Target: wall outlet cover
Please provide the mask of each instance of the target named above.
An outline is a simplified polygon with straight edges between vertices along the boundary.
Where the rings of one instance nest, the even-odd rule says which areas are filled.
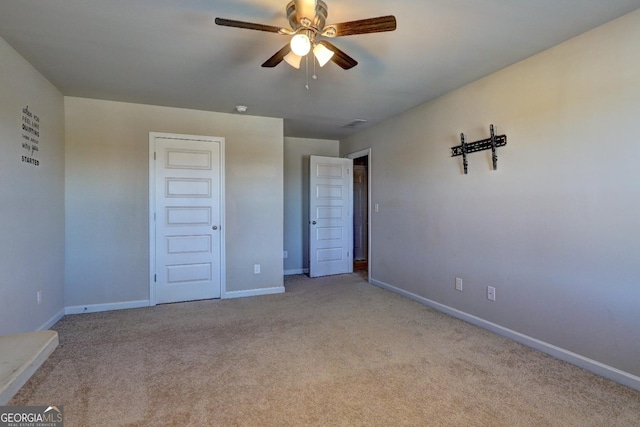
[[[496,300],[496,291],[495,287],[489,286],[487,288],[487,299],[494,301]]]

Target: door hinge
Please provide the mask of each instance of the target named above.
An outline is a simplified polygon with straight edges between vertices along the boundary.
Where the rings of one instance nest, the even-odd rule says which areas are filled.
[[[156,160],[156,152],[154,152],[154,160]]]
[[[154,218],[153,216],[155,222],[156,220],[156,214],[154,211]]]
[[[154,274],[154,282],[157,282],[157,276],[158,275]]]

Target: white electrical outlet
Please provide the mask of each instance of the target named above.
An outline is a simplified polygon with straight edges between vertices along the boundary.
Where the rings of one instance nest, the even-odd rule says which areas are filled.
[[[288,258],[288,251],[284,251],[283,254],[283,258],[286,259]]]
[[[379,211],[379,205],[377,202],[374,207],[376,213],[380,212]]]
[[[455,281],[455,289],[459,291],[463,291],[463,282],[461,278],[456,278]]]
[[[42,291],[40,290],[38,290],[36,294],[37,300],[37,305],[41,305],[42,301]]]
[[[495,287],[489,286],[487,288],[487,299],[491,300],[492,301],[496,301],[496,291]]]
[[[260,265],[261,264],[254,264],[254,274],[259,274],[261,270]]]

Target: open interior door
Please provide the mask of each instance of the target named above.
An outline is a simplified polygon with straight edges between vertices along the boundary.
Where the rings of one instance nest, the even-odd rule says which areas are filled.
[[[310,204],[309,209],[310,277],[318,277],[330,275],[349,273],[353,272],[353,225],[352,214],[353,204],[352,159],[315,156],[310,156]]]

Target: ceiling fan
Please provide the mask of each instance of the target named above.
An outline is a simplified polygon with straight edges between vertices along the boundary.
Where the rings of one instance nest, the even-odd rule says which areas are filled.
[[[320,38],[332,38],[353,35],[392,31],[396,30],[396,20],[394,16],[385,16],[327,25],[328,8],[326,2],[319,0],[295,0],[289,2],[286,8],[286,13],[291,29],[221,18],[214,19],[217,25],[276,33],[283,35],[292,36],[290,42],[263,63],[261,67],[274,67],[284,60],[286,62],[295,68],[299,68],[302,58],[312,51],[320,66],[324,66],[330,60],[347,71],[357,65],[357,61],[328,41]]]

